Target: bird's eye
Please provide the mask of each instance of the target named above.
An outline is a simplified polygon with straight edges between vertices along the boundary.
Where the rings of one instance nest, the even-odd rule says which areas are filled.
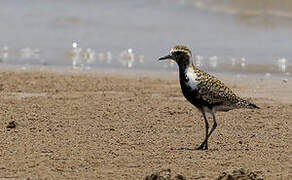
[[[176,57],[177,56],[181,56],[182,54],[182,52],[175,52]]]

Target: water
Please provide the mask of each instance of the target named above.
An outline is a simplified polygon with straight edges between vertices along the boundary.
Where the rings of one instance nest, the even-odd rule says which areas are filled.
[[[142,0],[138,1],[128,0],[53,0],[49,1],[41,0],[2,0],[0,8],[0,65],[23,65],[28,66],[32,65],[57,67],[68,66],[75,68],[93,68],[137,69],[161,71],[177,69],[173,63],[157,63],[157,57],[167,54],[171,47],[177,44],[184,44],[192,48],[195,63],[203,69],[210,71],[231,72],[276,73],[290,75],[292,68],[291,34],[292,26],[292,3],[287,0],[274,1],[204,0]]]

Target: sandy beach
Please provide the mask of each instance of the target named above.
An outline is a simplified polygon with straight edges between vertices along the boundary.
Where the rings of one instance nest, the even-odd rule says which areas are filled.
[[[172,175],[181,174],[187,179],[216,179],[222,174],[241,169],[251,172],[261,179],[292,179],[292,150],[291,146],[292,130],[292,80],[284,81],[279,78],[258,77],[223,75],[219,77],[239,95],[257,104],[261,109],[257,110],[241,109],[217,113],[218,127],[211,137],[209,143],[209,151],[184,150],[188,148],[194,148],[200,144],[204,137],[204,123],[200,113],[182,97],[180,89],[176,75],[170,73],[172,77],[164,78],[142,75],[134,75],[72,74],[41,72],[13,71],[0,71],[0,135],[1,139],[0,148],[0,179],[128,179],[134,180],[143,179],[154,172],[169,168]]]

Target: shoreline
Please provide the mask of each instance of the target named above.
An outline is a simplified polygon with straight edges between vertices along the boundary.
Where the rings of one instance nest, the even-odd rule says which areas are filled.
[[[153,78],[175,79],[179,76],[177,74],[178,72],[178,68],[172,69],[164,69],[160,70],[154,69],[156,70],[146,69],[119,68],[111,67],[104,67],[74,68],[71,66],[50,66],[28,65],[29,66],[23,65],[6,65],[0,67],[0,72],[35,72],[39,73],[44,72],[44,73],[67,74],[85,75],[104,76],[120,76],[120,75],[128,77],[135,76],[141,77],[145,76]],[[228,78],[232,76],[242,77],[263,78],[277,79],[279,78],[291,80],[292,76],[289,72],[285,73],[285,74],[273,71],[274,73],[269,72],[265,73],[256,73],[256,69],[252,70],[251,72],[231,71],[224,72],[220,71],[210,71],[210,69],[206,69],[200,68],[202,70],[206,71],[206,72],[215,76],[227,77]]]

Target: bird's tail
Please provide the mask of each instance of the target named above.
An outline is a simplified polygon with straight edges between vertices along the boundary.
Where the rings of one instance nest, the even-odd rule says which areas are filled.
[[[248,106],[249,108],[254,109],[259,109],[261,108],[256,105],[252,103],[249,103]]]
[[[250,103],[250,102],[243,99],[242,99],[236,104],[239,106],[243,108],[255,109],[259,109],[261,108],[256,105],[252,103]]]

